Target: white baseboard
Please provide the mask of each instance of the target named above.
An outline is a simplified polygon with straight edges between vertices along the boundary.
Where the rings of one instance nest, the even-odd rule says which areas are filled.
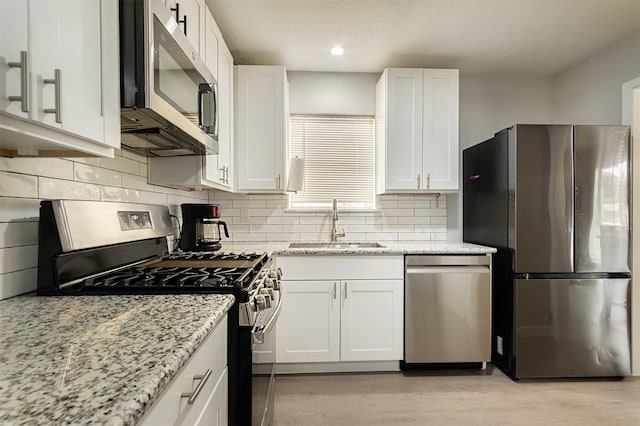
[[[377,361],[355,362],[316,363],[284,363],[276,364],[275,369],[275,374],[299,374],[314,373],[357,372],[379,372],[400,371],[399,360],[394,361]]]

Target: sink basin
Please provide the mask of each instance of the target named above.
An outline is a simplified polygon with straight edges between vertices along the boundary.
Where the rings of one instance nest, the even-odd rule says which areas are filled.
[[[311,242],[295,242],[289,244],[289,248],[312,249],[320,249],[324,248],[335,249],[348,249],[371,248],[375,248],[386,247],[378,242]]]

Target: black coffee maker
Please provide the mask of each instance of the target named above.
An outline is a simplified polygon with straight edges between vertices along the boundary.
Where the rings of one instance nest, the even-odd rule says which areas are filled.
[[[229,235],[226,223],[219,220],[220,216],[220,205],[202,204],[181,204],[182,220],[183,221],[179,248],[184,251],[216,251],[221,249],[222,230],[224,230],[224,235],[229,239]]]

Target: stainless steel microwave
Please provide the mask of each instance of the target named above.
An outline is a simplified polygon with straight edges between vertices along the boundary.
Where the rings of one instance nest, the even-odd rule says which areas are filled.
[[[134,151],[147,156],[168,156],[216,154],[218,150],[217,132],[218,128],[218,114],[217,83],[173,16],[162,0],[120,0],[120,52],[122,148]]]

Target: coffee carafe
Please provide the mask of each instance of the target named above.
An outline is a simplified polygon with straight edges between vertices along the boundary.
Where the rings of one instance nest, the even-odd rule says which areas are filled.
[[[221,249],[222,231],[224,231],[224,235],[229,238],[228,228],[225,222],[220,220],[220,206],[208,204],[182,204],[181,206],[183,225],[179,244],[179,248],[184,251],[215,251]]]

